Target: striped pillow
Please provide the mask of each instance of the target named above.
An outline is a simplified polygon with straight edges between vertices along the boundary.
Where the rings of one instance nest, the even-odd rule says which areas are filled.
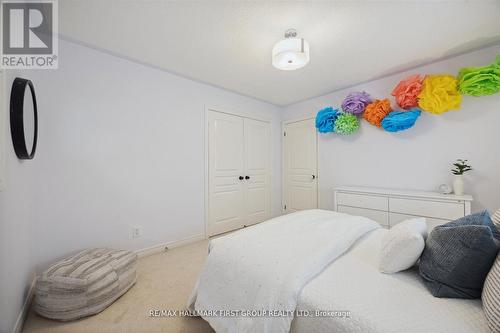
[[[482,295],[482,301],[485,315],[487,319],[488,325],[492,332],[500,332],[500,253],[496,259],[496,260],[487,277],[483,288]],[[496,214],[500,213],[498,210]]]
[[[500,209],[498,209],[491,217],[493,223],[500,232]]]

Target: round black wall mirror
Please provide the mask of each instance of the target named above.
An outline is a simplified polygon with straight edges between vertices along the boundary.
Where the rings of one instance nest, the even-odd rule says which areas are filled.
[[[10,101],[10,119],[11,135],[15,152],[19,159],[33,159],[36,150],[38,126],[37,107],[35,92],[34,87],[31,81],[23,78],[16,78],[12,86]]]

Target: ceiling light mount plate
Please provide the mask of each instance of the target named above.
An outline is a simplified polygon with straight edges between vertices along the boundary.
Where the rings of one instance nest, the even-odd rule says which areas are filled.
[[[309,53],[309,44],[305,39],[297,37],[297,31],[294,29],[287,29],[284,35],[285,38],[275,44],[272,50],[272,63],[274,67],[283,70],[295,70],[303,67],[308,63],[310,58]]]
[[[293,38],[297,37],[297,31],[294,29],[289,29],[285,31],[284,37],[287,38]]]

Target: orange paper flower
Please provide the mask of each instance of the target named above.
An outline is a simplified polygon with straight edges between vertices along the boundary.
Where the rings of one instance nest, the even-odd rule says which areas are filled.
[[[389,99],[386,99],[381,100],[377,100],[367,105],[365,110],[364,117],[368,122],[376,126],[381,127],[381,122],[392,110]]]
[[[399,82],[392,92],[392,96],[394,96],[399,107],[406,109],[410,109],[414,107],[418,106],[418,96],[422,89],[422,83],[424,78],[417,74],[409,77]]]
[[[457,90],[457,79],[450,75],[429,75],[424,79],[421,93],[419,95],[419,107],[425,111],[435,114],[440,114],[451,110],[460,108],[461,100],[461,96]]]

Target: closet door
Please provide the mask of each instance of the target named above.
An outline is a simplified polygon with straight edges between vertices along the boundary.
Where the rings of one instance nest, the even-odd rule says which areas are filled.
[[[245,204],[245,213],[246,217],[245,225],[249,225],[264,221],[270,218],[270,127],[269,123],[245,118],[244,123],[245,164],[244,198]]]
[[[209,207],[208,218],[208,235],[214,235],[242,227],[244,223],[245,212],[244,205],[244,140],[243,131],[244,123],[243,118],[218,112],[209,111],[208,116],[208,138],[209,142],[208,147],[209,171],[209,194],[208,203]]]

